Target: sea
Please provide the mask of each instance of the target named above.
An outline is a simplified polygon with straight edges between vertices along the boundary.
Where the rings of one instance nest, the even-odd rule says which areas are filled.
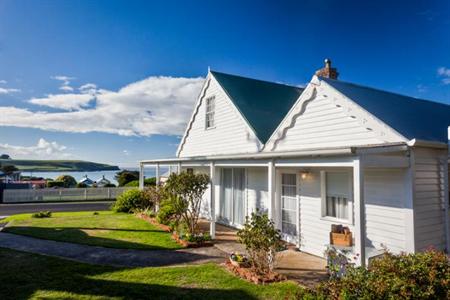
[[[117,184],[117,181],[115,180],[115,176],[118,171],[113,171],[107,170],[109,171],[102,171],[80,172],[76,171],[72,172],[65,171],[59,172],[31,172],[25,171],[20,173],[23,176],[28,176],[41,177],[45,179],[48,178],[54,179],[61,175],[70,175],[74,177],[78,183],[83,177],[88,176],[91,180],[95,181],[99,181],[103,176],[107,179],[112,183]],[[144,174],[145,178],[154,177],[156,172],[154,168],[144,168]],[[139,171],[139,168],[125,168],[126,170],[135,171]],[[160,174],[164,174],[167,170],[161,167]]]

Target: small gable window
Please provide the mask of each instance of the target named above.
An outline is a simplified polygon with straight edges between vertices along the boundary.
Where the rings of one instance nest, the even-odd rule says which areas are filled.
[[[205,125],[206,129],[213,128],[215,125],[215,96],[211,96],[206,99],[206,113],[205,117],[206,123],[205,121],[206,127]]]

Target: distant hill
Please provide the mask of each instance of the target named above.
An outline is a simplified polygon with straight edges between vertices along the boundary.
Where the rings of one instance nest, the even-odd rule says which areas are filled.
[[[77,160],[32,160],[10,159],[0,159],[0,166],[7,165],[13,165],[17,167],[20,171],[37,172],[48,172],[71,171],[98,171],[117,170],[121,170],[116,166],[92,162]]]

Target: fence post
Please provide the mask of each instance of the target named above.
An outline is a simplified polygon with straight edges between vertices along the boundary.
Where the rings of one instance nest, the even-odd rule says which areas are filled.
[[[84,188],[84,200],[87,200],[88,196],[87,198],[87,188]]]
[[[60,188],[59,191],[59,200],[62,201],[62,192]]]
[[[109,187],[107,190],[108,196],[108,200],[111,200],[111,190]]]

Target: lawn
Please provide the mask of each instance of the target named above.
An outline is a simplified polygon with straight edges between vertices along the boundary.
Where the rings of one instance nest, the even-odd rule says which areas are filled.
[[[0,248],[0,280],[1,284],[0,299],[112,299],[242,299],[293,299],[301,288],[293,282],[286,282],[260,286],[255,285],[242,280],[230,274],[220,266],[212,264],[181,267],[136,268],[120,268],[85,264],[72,261]]]
[[[155,226],[135,217],[134,215],[122,213],[116,213],[105,211],[97,214],[90,212],[54,213],[51,218],[31,218],[31,214],[23,214],[11,216],[1,221],[4,222],[11,222],[8,227],[4,228],[5,232],[30,236],[45,239],[114,248],[137,249],[145,249],[149,250],[162,249],[178,249],[182,247],[172,239],[170,234],[161,230]]]

